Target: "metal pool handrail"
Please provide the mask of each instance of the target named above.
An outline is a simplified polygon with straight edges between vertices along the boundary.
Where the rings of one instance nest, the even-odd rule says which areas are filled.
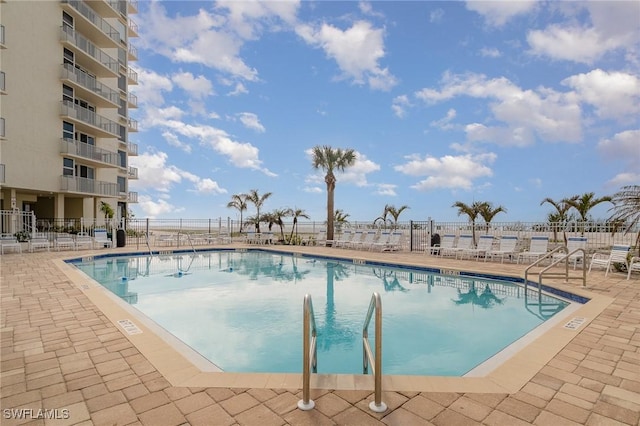
[[[375,291],[372,296],[368,311],[365,320],[363,327],[363,374],[368,374],[369,365],[373,363],[372,372],[374,376],[375,390],[375,400],[370,403],[369,407],[372,411],[380,413],[387,410],[386,404],[381,401],[382,383],[382,305],[380,295]],[[368,337],[368,328],[372,317],[375,310],[375,357],[371,350],[370,343]]]
[[[317,348],[316,343],[317,331],[311,295],[305,294],[303,304],[303,397],[298,403],[298,408],[305,411],[313,409],[315,405],[314,401],[310,399],[310,373],[317,373]]]
[[[576,277],[569,277],[569,258],[573,255],[581,251],[583,256],[582,269],[582,276],[577,278],[582,280],[583,287],[586,287],[586,250],[583,248],[578,248],[560,257],[555,261],[551,261],[550,265],[542,269],[538,274],[538,291],[540,297],[541,291],[542,278],[544,274],[549,277],[564,277],[566,284],[570,278],[576,279]],[[540,258],[530,265],[525,270],[525,293],[528,285],[528,273],[531,268],[539,264],[544,260],[548,258],[553,258],[554,254],[561,251],[568,252],[567,246],[561,246],[549,252],[544,256]],[[564,272],[555,272],[551,273],[547,272],[552,267],[565,260],[565,268]]]

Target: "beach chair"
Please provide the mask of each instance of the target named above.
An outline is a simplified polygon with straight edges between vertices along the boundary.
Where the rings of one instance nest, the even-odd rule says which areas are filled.
[[[364,231],[360,230],[356,230],[358,231],[353,232],[352,239],[347,242],[345,247],[348,248],[357,248],[360,243],[362,242],[364,234]]]
[[[62,249],[76,249],[76,243],[72,235],[65,233],[56,234],[54,241],[54,250],[59,251]]]
[[[43,233],[35,233],[29,241],[29,252],[33,252],[38,249],[46,249],[46,251],[50,251],[50,242],[48,239],[47,234]]]
[[[582,251],[575,251],[581,249],[586,249],[587,241],[587,237],[570,237],[567,239],[567,243],[566,247],[567,251],[566,253],[554,253],[552,257],[552,262],[558,260],[563,259],[569,262],[573,263],[573,268],[576,269],[578,261],[584,261],[584,257],[585,253]],[[567,253],[569,255],[567,258]]]
[[[487,259],[500,256],[502,264],[506,255],[510,257],[515,255],[517,247],[518,239],[516,236],[502,236],[499,243],[499,247],[495,250],[488,250],[485,254],[485,263]]]
[[[92,249],[94,246],[94,242],[91,236],[85,232],[81,232],[76,235],[75,240],[75,248],[78,249],[84,248],[88,249]]]
[[[358,244],[355,248],[370,250],[370,249],[372,245],[375,241],[377,235],[377,231],[373,230],[368,230],[364,235],[363,239]]]
[[[319,246],[326,245],[327,239],[326,240],[327,233],[326,235],[326,230],[319,230],[316,235],[314,240],[310,238],[310,242],[313,242],[314,244]]]
[[[384,249],[387,245],[391,236],[391,232],[389,231],[383,231],[380,235],[378,239],[378,240],[371,244],[370,249],[371,250],[376,250],[383,251]]]
[[[22,253],[22,248],[21,244],[14,235],[10,234],[0,234],[0,254],[4,254],[6,250],[13,251],[18,253]]]
[[[618,263],[624,264],[628,268],[628,261],[627,257],[630,249],[630,245],[613,245],[611,250],[608,255],[596,253],[592,256],[588,272],[590,273],[594,266],[604,268],[606,277],[613,264]]]
[[[458,253],[464,250],[472,248],[473,236],[469,234],[464,234],[459,236],[457,242],[454,247],[446,248],[442,247],[440,251],[440,256],[452,256],[457,258]]]
[[[520,260],[524,261],[527,260],[531,262],[537,260],[546,254],[548,250],[549,236],[534,236],[531,237],[529,249],[519,253],[517,259],[517,263],[520,263]]]
[[[382,249],[384,251],[398,251],[402,249],[403,245],[403,231],[395,231],[390,234],[387,242]]]
[[[346,247],[347,244],[351,241],[353,232],[349,230],[346,230],[342,232],[342,233],[333,243],[333,247],[339,248],[340,247]]]
[[[457,254],[459,254],[462,260],[466,255],[470,260],[473,255],[477,261],[481,255],[486,257],[486,252],[492,249],[494,241],[493,235],[482,235],[479,239],[477,246],[474,248],[469,248],[460,250]]]
[[[93,239],[94,247],[96,246],[100,248],[111,248],[113,243],[108,237],[107,230],[105,229],[94,229],[94,235]]]
[[[427,253],[433,255],[441,255],[441,249],[450,249],[454,247],[455,241],[455,234],[446,234],[442,236],[439,244],[436,244],[427,249]]]
[[[640,257],[632,257],[629,263],[628,268],[627,280],[629,280],[631,276],[632,271],[635,271],[640,272]]]

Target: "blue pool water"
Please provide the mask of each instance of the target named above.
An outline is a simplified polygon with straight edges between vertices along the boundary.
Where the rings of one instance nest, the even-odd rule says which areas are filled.
[[[361,264],[333,259],[304,257],[264,251],[227,251],[127,257],[115,256],[74,263],[77,267],[225,371],[238,372],[300,372],[302,368],[302,315],[304,294],[312,296],[318,330],[318,373],[362,374],[362,327],[373,291],[381,294],[383,318],[383,371],[388,374],[462,376],[541,324],[569,304],[565,300],[531,292],[525,297],[524,287],[514,282],[473,276],[447,275],[418,268],[405,268],[376,264]],[[375,335],[371,326],[369,336]]]

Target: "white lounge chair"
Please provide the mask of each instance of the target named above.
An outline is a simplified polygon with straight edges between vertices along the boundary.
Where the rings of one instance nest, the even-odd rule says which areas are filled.
[[[321,246],[326,244],[327,240],[326,238],[327,234],[326,235],[326,230],[319,230],[316,235],[314,240],[313,237],[310,237],[310,242],[314,244],[315,245]]]
[[[384,249],[387,245],[391,236],[391,232],[389,231],[382,231],[379,237],[378,236],[378,240],[371,244],[370,249],[371,250],[378,250],[383,251]]]
[[[356,248],[370,250],[372,245],[376,240],[377,235],[377,231],[373,230],[368,230],[365,234],[362,240],[357,244]]]
[[[60,233],[55,236],[54,243],[54,247],[56,251],[60,251],[62,249],[76,249],[76,243],[72,235],[64,233]]]
[[[346,246],[351,240],[353,236],[353,232],[349,230],[346,230],[342,232],[342,233],[333,243],[333,247],[339,248],[340,247],[346,247]]]
[[[347,242],[345,247],[348,248],[357,248],[362,241],[364,235],[364,231],[360,230],[356,230],[358,231],[354,231],[351,240]]]
[[[75,241],[75,248],[78,249],[84,248],[91,249],[94,247],[94,242],[92,238],[89,234],[83,232],[76,234]]]
[[[548,249],[549,237],[547,236],[535,236],[531,237],[529,249],[519,253],[517,259],[517,263],[520,263],[520,260],[536,261],[547,253]]]
[[[443,235],[439,244],[436,244],[427,249],[427,253],[433,255],[441,255],[441,249],[449,249],[454,247],[455,241],[455,234],[446,234]]]
[[[389,237],[387,242],[382,249],[384,251],[397,251],[402,249],[403,245],[403,240],[402,242],[403,235],[402,231],[393,231]]]
[[[636,271],[640,272],[640,257],[632,257],[629,263],[628,268],[627,280],[629,280],[631,276],[632,271]]]
[[[587,241],[587,237],[569,237],[567,240],[566,253],[555,253],[552,257],[552,262],[560,259],[564,259],[569,262],[573,263],[573,268],[576,269],[577,263],[579,261],[583,261],[585,253],[582,251],[575,251],[581,249],[586,249]]]
[[[501,263],[503,263],[505,256],[511,256],[516,254],[516,250],[518,239],[516,236],[502,236],[500,240],[499,247],[495,250],[488,250],[485,254],[485,261],[490,258],[500,256],[501,260]]]
[[[448,248],[441,247],[440,256],[453,256],[457,258],[457,254],[461,251],[472,248],[473,236],[469,234],[459,235],[457,242],[454,247]]]
[[[0,254],[4,254],[6,250],[15,251],[13,252],[22,253],[22,248],[21,244],[14,235],[10,234],[0,234]]]
[[[113,243],[108,237],[108,234],[106,229],[95,229],[94,231],[94,235],[93,239],[94,245],[100,248],[104,248],[106,247],[111,248]]]
[[[48,239],[47,234],[43,233],[35,233],[29,241],[29,252],[33,252],[38,249],[46,249],[46,251],[50,251],[50,242]]]
[[[628,268],[628,261],[627,257],[630,249],[630,245],[613,245],[611,251],[608,255],[597,253],[594,254],[591,259],[589,269],[589,274],[594,266],[605,268],[605,278],[614,263],[622,263]]]
[[[477,260],[481,255],[485,256],[487,251],[491,250],[494,242],[494,239],[492,235],[481,235],[478,242],[477,246],[474,248],[463,249],[458,252],[462,260],[466,255],[470,260],[473,255]]]

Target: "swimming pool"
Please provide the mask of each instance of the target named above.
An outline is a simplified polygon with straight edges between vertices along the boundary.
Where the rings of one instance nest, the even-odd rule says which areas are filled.
[[[362,373],[362,325],[373,290],[382,294],[383,308],[384,372],[389,374],[462,376],[567,306],[567,301],[547,295],[525,295],[523,287],[514,282],[479,276],[442,274],[426,268],[403,268],[372,262],[348,262],[330,258],[316,258],[264,251],[226,251],[126,257],[104,256],[73,264],[224,370],[248,372],[301,372],[302,356],[302,301],[305,293],[312,294],[318,328],[318,371],[328,373]]]

